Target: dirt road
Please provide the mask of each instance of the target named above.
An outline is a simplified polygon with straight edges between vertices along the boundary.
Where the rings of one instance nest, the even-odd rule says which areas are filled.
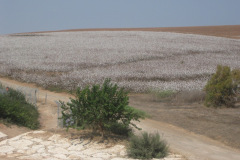
[[[187,158],[191,160],[227,160],[231,159],[232,160],[236,160],[240,159],[240,152],[239,150],[228,147],[221,143],[217,141],[212,140],[203,136],[194,134],[178,127],[161,122],[148,119],[138,124],[144,131],[153,132],[157,131],[167,141],[171,149],[175,152],[179,153],[183,155]],[[55,128],[57,123],[56,115],[57,111],[56,112],[57,108],[54,104],[58,97],[61,99],[61,97],[67,99],[71,95],[64,93],[54,93],[43,89],[38,87],[38,90],[41,92],[46,93],[53,96],[47,100],[50,102],[46,104],[39,103],[39,109],[41,113],[41,124],[44,129],[48,129]],[[22,83],[4,78],[0,78],[0,82],[2,82],[9,85],[9,86],[14,85],[20,85],[22,86],[35,88],[37,87],[33,84]],[[41,100],[44,96],[40,97]]]

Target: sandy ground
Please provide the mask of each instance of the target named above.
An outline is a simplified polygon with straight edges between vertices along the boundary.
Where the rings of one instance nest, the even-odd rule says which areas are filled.
[[[240,25],[226,25],[224,26],[204,26],[184,27],[166,27],[146,28],[106,28],[96,29],[73,29],[69,30],[51,31],[47,31],[50,32],[65,32],[84,31],[144,31],[163,32],[172,32],[190,34],[194,34],[205,35],[230,38],[236,39],[240,39]],[[45,32],[41,32],[39,33],[43,33]]]
[[[227,119],[236,115],[240,115],[235,111],[239,111],[239,109],[232,111],[229,117],[212,118],[209,122],[205,120],[212,115],[204,117],[204,113],[211,113],[203,107],[186,106],[183,107],[174,105],[170,106],[166,106],[159,102],[153,101],[149,95],[137,94],[130,94],[130,104],[135,107],[145,110],[152,116],[153,120],[146,120],[138,124],[144,131],[153,132],[157,131],[167,140],[173,152],[179,153],[185,156],[189,159],[221,159],[225,160],[229,159],[229,155],[233,159],[240,158],[240,152],[238,147],[239,143],[238,141],[239,136],[234,134],[236,128],[238,134],[239,123],[236,124],[231,122],[227,123],[219,121],[222,119]],[[39,102],[39,110],[41,115],[40,119],[41,125],[41,129],[48,130],[54,130],[57,126],[57,117],[56,113],[57,108],[54,102],[59,97],[65,97],[66,99],[70,96],[65,93],[55,93],[39,88],[38,89],[42,92],[46,92],[50,95],[54,95],[54,97],[50,99],[47,104]],[[12,84],[16,84],[31,87],[36,87],[35,85],[18,82],[4,78],[0,78],[0,80]],[[219,134],[219,130],[224,130],[225,134],[236,139],[236,143],[221,143],[229,140]],[[0,131],[6,134],[18,135],[17,130],[20,130],[17,128],[12,128],[7,131],[5,127],[0,127]],[[207,133],[213,133],[217,137],[222,137],[214,140]],[[232,126],[231,131],[221,127],[228,127]],[[216,127],[208,132],[207,131],[211,128],[215,126]],[[192,130],[192,129],[200,130],[198,132]],[[195,117],[195,121],[194,118],[189,119],[189,117]],[[24,133],[26,131],[22,130],[20,132]],[[222,112],[226,112],[226,110],[222,110]],[[209,125],[210,121],[214,121]],[[234,117],[238,120],[239,117]],[[228,147],[224,144],[230,145]],[[221,125],[219,129],[219,124]],[[236,149],[230,147],[232,146]],[[201,134],[206,136],[199,135]]]

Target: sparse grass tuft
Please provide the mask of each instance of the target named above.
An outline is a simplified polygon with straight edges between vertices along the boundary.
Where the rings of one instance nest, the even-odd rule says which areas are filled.
[[[174,96],[175,96],[177,92],[172,90],[160,90],[156,91],[158,90],[154,90],[149,92],[154,96],[154,100],[157,101],[168,101],[172,100]]]
[[[162,158],[168,155],[168,148],[165,141],[161,140],[160,137],[159,133],[151,134],[145,132],[141,134],[143,135],[138,136],[134,135],[130,138],[130,142],[128,149],[128,153],[129,157],[140,159],[141,159]]]

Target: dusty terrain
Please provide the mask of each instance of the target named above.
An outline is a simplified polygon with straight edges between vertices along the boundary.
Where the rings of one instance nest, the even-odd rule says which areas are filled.
[[[51,31],[48,32],[56,32],[83,31],[145,31],[164,32],[172,32],[179,33],[194,34],[205,35],[230,38],[236,39],[240,39],[240,25],[224,25],[222,26],[204,26],[184,27],[167,27],[147,28],[115,28],[89,29],[73,29],[69,30]],[[37,33],[45,33],[43,32],[34,32]]]
[[[145,111],[150,114],[152,119],[174,125],[187,130],[191,132],[206,136],[210,138],[221,142],[225,144],[235,148],[240,149],[240,135],[239,137],[240,129],[240,107],[234,108],[223,108],[219,109],[209,108],[205,107],[202,103],[181,103],[172,101],[165,102],[157,101],[152,95],[142,94],[135,94],[130,96],[130,105],[134,107]]]
[[[153,120],[148,120],[142,123],[142,127],[144,130],[151,131],[157,130],[169,141],[174,149],[179,151],[190,159],[194,154],[198,156],[205,155],[207,156],[201,159],[237,159],[228,157],[232,155],[237,157],[240,149],[240,115],[240,107],[234,108],[213,109],[204,107],[201,103],[180,103],[168,101],[160,101],[155,99],[152,95],[144,94],[130,94],[130,105],[148,112]],[[240,25],[236,26],[220,26],[198,27],[185,27],[163,28],[148,28],[130,29],[87,29],[83,31],[94,30],[131,30],[172,32],[198,34],[240,39]],[[48,104],[39,103],[39,109],[42,113],[40,120],[42,125],[42,129],[46,130],[50,130],[57,125],[55,120],[56,116],[56,107],[53,102]],[[29,130],[21,127],[13,126],[10,128],[0,123],[0,131],[9,135],[9,137],[13,137],[22,133],[28,132]],[[3,80],[20,85],[31,87],[37,87],[33,84],[22,83],[4,78],[0,78]],[[58,97],[68,97],[71,95],[63,93],[53,93],[42,89],[43,92],[47,92]],[[82,31],[80,30],[67,30],[70,31]],[[58,100],[56,97],[53,101]],[[220,157],[216,156],[219,154]]]
[[[197,104],[193,105],[178,105],[167,102],[158,102],[151,95],[139,94],[130,94],[130,105],[145,110],[151,115],[153,120],[145,120],[138,124],[144,131],[153,132],[159,132],[162,137],[167,140],[173,153],[178,153],[184,155],[187,159],[194,160],[210,159],[217,160],[221,160],[236,159],[240,158],[238,132],[239,134],[239,108],[231,109],[218,109],[220,110],[209,109]],[[67,100],[70,94],[62,93],[55,93],[39,88],[39,92],[46,92],[53,97],[49,98],[47,104],[43,103],[40,96],[39,108],[40,114],[41,129],[56,133],[60,133],[57,128],[57,106],[53,104],[56,99]],[[10,85],[15,84],[31,87],[37,87],[33,84],[22,83],[4,78],[0,78],[1,82],[6,82]],[[6,132],[6,128],[1,124],[0,131],[7,134],[11,133],[12,134],[20,129],[14,127]],[[67,99],[61,99],[65,97]],[[20,132],[24,134],[24,131]],[[68,134],[62,134],[66,136]],[[235,139],[235,142],[232,140]]]

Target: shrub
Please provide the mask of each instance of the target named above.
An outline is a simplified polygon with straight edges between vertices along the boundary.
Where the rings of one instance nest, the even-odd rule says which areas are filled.
[[[161,140],[160,137],[159,133],[153,134],[149,134],[146,132],[144,132],[143,134],[139,136],[133,135],[130,139],[128,150],[127,150],[129,157],[141,159],[161,158],[167,156],[168,152],[168,148],[165,141]]]
[[[219,106],[233,107],[236,101],[235,99],[236,99],[237,86],[239,85],[239,79],[240,81],[239,75],[240,77],[240,72],[236,70],[231,71],[230,68],[231,67],[218,65],[216,73],[214,74],[213,75],[205,87],[206,94],[205,103],[206,106],[221,107]]]
[[[168,101],[172,99],[176,94],[178,92],[171,90],[151,90],[150,93],[154,96],[154,100],[157,101]]]
[[[145,116],[144,112],[140,111],[128,106],[128,94],[123,88],[119,88],[116,83],[114,86],[110,81],[110,79],[106,79],[102,85],[96,84],[91,87],[87,86],[82,90],[78,87],[76,94],[76,99],[71,99],[71,102],[66,104],[60,101],[62,110],[62,118],[66,126],[69,127],[83,129],[86,125],[96,129],[100,131],[103,137],[104,130],[109,130],[112,124],[119,123],[127,128],[130,125],[137,127],[130,122],[133,120],[139,121],[140,118],[144,118]]]
[[[0,93],[0,117],[6,119],[10,120],[9,121],[14,123],[20,125],[27,127],[31,129],[37,129],[39,128],[39,124],[38,120],[39,114],[36,108],[32,105],[26,102],[24,95],[21,92],[13,90],[14,89],[9,89],[9,91],[5,94],[1,95]]]

